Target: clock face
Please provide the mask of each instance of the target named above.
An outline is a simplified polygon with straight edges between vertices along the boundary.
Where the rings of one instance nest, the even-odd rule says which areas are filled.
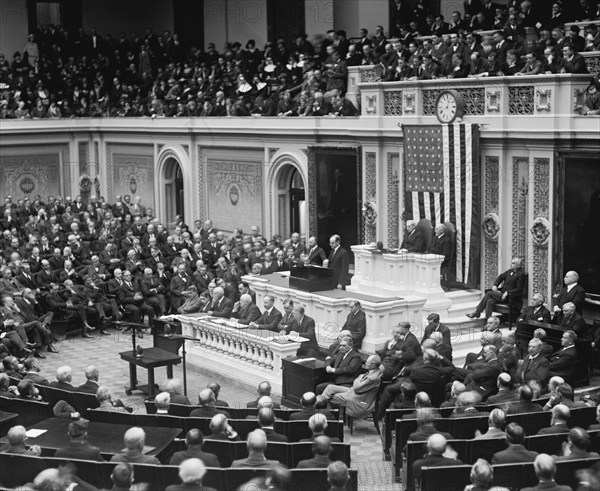
[[[452,122],[455,118],[457,114],[458,108],[457,100],[453,94],[449,92],[444,92],[439,98],[437,102],[436,113],[439,120],[443,123],[448,123]]]

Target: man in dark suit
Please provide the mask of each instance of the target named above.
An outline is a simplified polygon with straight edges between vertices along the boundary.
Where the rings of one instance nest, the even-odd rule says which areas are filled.
[[[493,312],[495,304],[501,302],[508,302],[510,296],[512,303],[520,308],[524,291],[525,281],[525,275],[522,266],[522,260],[519,258],[513,258],[511,262],[511,268],[498,276],[491,290],[487,291],[473,313],[466,315],[471,318],[479,318],[481,313],[485,311],[485,317],[490,318]]]
[[[444,259],[441,265],[441,271],[442,285],[447,285],[448,277],[447,278],[448,269],[452,252],[453,243],[450,235],[448,235],[446,227],[444,224],[438,224],[435,228],[435,234],[429,249],[429,253],[436,254],[444,256]]]
[[[533,392],[531,388],[526,385],[522,385],[519,389],[519,400],[515,402],[510,403],[506,411],[508,415],[509,414],[518,414],[532,412],[540,412],[544,409],[538,404],[532,402],[533,398]]]
[[[341,247],[341,238],[338,234],[330,236],[330,242],[331,252],[328,260],[322,265],[333,270],[333,276],[337,289],[345,289],[346,284],[349,284],[348,278],[349,268],[349,256],[346,250]]]
[[[375,352],[381,357],[383,368],[383,380],[391,380],[399,372],[403,365],[402,353],[404,348],[411,349],[418,357],[422,353],[420,345],[415,335],[410,332],[411,326],[409,322],[402,322],[392,329],[392,339],[386,343],[385,347]],[[385,392],[390,386],[386,386]],[[398,391],[401,389],[398,385]]]
[[[71,383],[72,379],[72,375],[71,368],[67,365],[59,367],[56,371],[56,381],[52,381],[49,386],[69,391],[75,391],[75,387]]]
[[[277,331],[286,331],[288,332],[297,329],[296,321],[293,314],[294,308],[294,302],[290,299],[286,299],[283,303],[284,310],[281,321],[277,324]]]
[[[525,434],[523,428],[514,422],[508,424],[505,431],[508,448],[505,450],[497,452],[493,455],[491,463],[494,464],[502,464],[528,462],[534,462],[537,452],[526,450],[523,445]]]
[[[430,313],[427,318],[428,324],[425,329],[421,342],[424,340],[429,338],[433,332],[439,332],[442,334],[444,343],[451,345],[451,340],[450,329],[445,325],[440,323],[440,318],[439,314],[435,313]]]
[[[521,312],[516,322],[523,321],[533,320],[539,322],[550,323],[551,319],[551,314],[549,310],[543,305],[545,300],[543,295],[539,293],[535,293],[532,297],[532,305],[524,307]]]
[[[23,361],[23,367],[26,372],[24,378],[31,380],[38,385],[48,385],[49,381],[39,374],[40,370],[35,359],[30,357]]]
[[[563,404],[556,404],[552,409],[551,425],[548,427],[540,429],[537,433],[537,435],[557,434],[564,433],[569,433],[568,421],[570,417],[570,409]]]
[[[466,390],[473,390],[480,394],[483,400],[484,400],[497,389],[497,376],[501,373],[502,369],[501,365],[497,357],[497,348],[492,345],[488,345],[483,348],[484,354],[484,361],[482,365],[469,373],[463,382],[466,386]]]
[[[257,391],[258,397],[257,399],[249,402],[246,405],[247,408],[257,408],[259,400],[264,397],[268,397],[271,398],[271,393],[272,389],[271,384],[267,381],[261,381],[257,387]],[[278,409],[280,408],[280,405],[276,403],[273,403],[273,408]]]
[[[562,59],[558,62],[557,71],[559,73],[586,74],[589,73],[583,56],[575,52],[573,47],[569,44],[567,44],[562,48],[563,54]]]
[[[573,330],[568,330],[563,333],[561,340],[562,348],[552,355],[550,359],[549,370],[549,377],[558,376],[563,378],[565,382],[573,386],[577,369],[578,360],[577,351],[575,344],[577,340],[577,335]]]
[[[212,295],[212,302],[209,301],[206,307],[206,312],[210,315],[218,317],[230,318],[233,310],[233,303],[227,298],[225,296],[223,288],[219,287],[214,287]]]
[[[317,402],[317,396],[312,392],[308,392],[303,394],[301,398],[300,403],[303,410],[290,414],[290,420],[309,420],[315,413],[320,413],[326,416],[327,418],[332,420],[335,419],[332,413],[327,409],[317,409],[315,406]]]
[[[529,342],[528,347],[528,356],[524,359],[522,364],[517,371],[517,377],[520,382],[526,383],[530,380],[537,380],[543,386],[545,385],[548,379],[549,362],[547,358],[541,355],[542,341],[536,338],[532,338]]]
[[[307,250],[308,260],[309,264],[314,265],[321,266],[327,258],[324,250],[320,247],[318,245],[316,237],[310,237],[308,240],[308,245]]]
[[[352,337],[346,336],[340,342],[337,354],[329,360],[329,364],[325,367],[333,382],[325,382],[317,385],[316,390],[317,394],[322,394],[326,387],[332,383],[337,385],[350,387],[355,379],[360,373],[362,366],[362,361],[358,352],[352,348]]]
[[[424,238],[422,234],[417,229],[417,223],[411,219],[406,222],[406,233],[400,248],[402,251],[416,253],[421,253],[425,252],[426,243]]]
[[[88,421],[84,419],[80,419],[69,423],[68,432],[70,438],[70,442],[68,446],[61,448],[56,451],[55,456],[59,458],[70,459],[77,459],[103,462],[104,461],[98,449],[89,445],[86,441],[88,424]]]
[[[232,468],[245,467],[261,468],[270,467],[279,463],[276,461],[266,459],[264,454],[266,450],[268,441],[263,430],[259,429],[253,431],[249,434],[247,439],[248,457],[244,459],[234,460],[231,466]]]
[[[230,416],[226,411],[221,410],[217,410],[214,405],[215,399],[214,394],[211,389],[206,388],[201,391],[198,395],[199,402],[201,407],[193,410],[190,414],[191,417],[204,417],[202,418],[212,417],[218,414],[224,414],[229,420]]]
[[[581,315],[584,303],[585,303],[585,289],[578,284],[579,276],[575,271],[570,271],[565,274],[564,281],[565,286],[558,294],[554,296],[554,306],[553,311],[555,316],[559,314],[562,311],[563,305],[569,302],[575,304],[576,312]]]
[[[535,458],[534,465],[534,469],[539,480],[539,483],[535,486],[521,488],[521,491],[536,491],[540,490],[549,491],[572,491],[570,486],[557,484],[554,479],[556,472],[556,462],[554,457],[546,454],[540,454]]]
[[[88,365],[85,369],[86,382],[78,387],[77,386],[76,392],[83,392],[95,395],[99,387],[98,381],[99,379],[99,372],[98,368],[94,365]]]
[[[179,451],[174,453],[169,462],[169,465],[178,465],[186,459],[195,458],[199,459],[208,467],[222,467],[216,455],[203,451],[202,448],[204,441],[203,433],[198,429],[194,428],[187,432],[185,440],[187,449],[183,451]]]
[[[323,435],[315,438],[313,441],[312,450],[314,457],[310,459],[301,460],[296,467],[300,469],[305,468],[311,469],[316,468],[327,468],[332,461],[329,457],[332,451],[331,441],[328,436]]]
[[[596,452],[588,452],[587,449],[590,443],[590,437],[587,431],[578,427],[576,427],[571,429],[569,433],[568,446],[571,454],[558,457],[557,461],[564,461],[584,459],[595,459],[599,458],[599,454]]]
[[[289,439],[285,435],[277,433],[273,428],[275,420],[275,417],[272,409],[267,407],[259,408],[258,415],[258,421],[261,428],[264,431],[268,442],[282,442],[287,443]]]
[[[265,310],[257,321],[250,323],[250,327],[277,332],[279,331],[278,326],[282,319],[282,315],[280,311],[274,307],[275,298],[270,295],[265,295],[263,298],[263,303]]]
[[[575,304],[571,302],[568,302],[563,305],[562,310],[555,318],[557,324],[567,330],[572,330],[577,334],[579,342],[585,342],[589,344],[592,340],[590,331],[585,321],[580,314],[576,312]]]
[[[242,294],[239,301],[235,304],[231,314],[232,318],[236,318],[239,324],[248,325],[255,323],[262,315],[259,308],[252,302],[252,297],[248,294]]]
[[[302,342],[295,356],[302,357],[316,357],[319,353],[319,347],[316,339],[315,330],[315,323],[313,319],[305,315],[305,310],[303,306],[299,305],[294,307],[293,316],[294,314],[295,323],[292,328],[289,327],[285,330],[288,335],[293,328],[298,334],[300,336],[309,340]]]
[[[360,349],[362,345],[362,341],[366,333],[366,316],[358,300],[351,300],[349,304],[350,311],[344,324],[341,329],[350,331],[352,339],[353,348],[356,350]]]
[[[148,315],[148,324],[150,325],[154,317],[154,309],[144,301],[144,297],[138,284],[133,282],[131,272],[127,270],[123,272],[123,283],[118,291],[118,295],[119,301],[125,310],[132,313],[133,317],[133,322],[140,324],[142,315]]]
[[[278,272],[289,271],[290,269],[290,265],[286,260],[286,253],[282,250],[278,250],[276,255],[276,259],[274,263],[274,272]]]
[[[427,441],[427,450],[428,454],[425,458],[416,460],[413,464],[413,476],[415,480],[415,487],[420,490],[421,476],[423,467],[432,467],[447,466],[460,465],[464,464],[460,460],[444,457],[447,447],[447,441],[445,437],[438,433],[437,433],[430,436]]]
[[[510,374],[502,372],[498,375],[496,384],[499,391],[494,395],[488,397],[487,402],[488,405],[493,405],[505,408],[506,404],[512,402],[516,402],[519,398],[519,394],[517,390],[512,390],[511,387],[512,380]]]

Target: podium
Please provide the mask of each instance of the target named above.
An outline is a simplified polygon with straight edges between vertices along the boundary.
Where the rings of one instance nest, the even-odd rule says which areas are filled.
[[[314,359],[303,362],[295,362],[299,358],[293,357],[282,359],[282,401],[284,405],[294,407],[300,406],[300,401],[303,394],[307,392],[314,392],[317,385],[329,380],[325,369],[326,363],[323,361]]]
[[[292,270],[289,279],[289,287],[300,291],[309,292],[332,290],[337,286],[333,277],[333,270],[326,268],[314,266],[309,266]]]

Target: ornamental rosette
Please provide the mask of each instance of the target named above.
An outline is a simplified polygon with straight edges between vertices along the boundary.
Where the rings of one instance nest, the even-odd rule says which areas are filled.
[[[377,211],[375,203],[372,201],[367,201],[363,203],[362,210],[363,218],[366,224],[371,226],[375,225],[377,217]]]
[[[497,241],[499,235],[500,229],[500,221],[498,215],[494,213],[488,213],[485,217],[482,224],[484,236],[485,236],[487,240],[493,241]]]

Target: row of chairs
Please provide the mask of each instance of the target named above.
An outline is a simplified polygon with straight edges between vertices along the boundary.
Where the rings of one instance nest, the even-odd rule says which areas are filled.
[[[47,468],[55,468],[69,461],[76,466],[78,477],[99,488],[108,489],[113,488],[110,476],[116,464],[108,462],[99,462],[71,459],[66,460],[61,458],[6,454],[0,453],[0,484],[6,488],[15,488],[32,481],[38,473]],[[208,468],[202,484],[220,490],[233,490],[252,479],[264,476],[268,469],[237,468],[233,469]],[[149,489],[154,490],[163,489],[172,484],[180,483],[177,466],[162,466],[134,464],[135,483],[149,483]],[[329,489],[326,469],[292,469],[291,489],[298,491],[315,491]],[[358,487],[358,478],[356,470],[350,469],[350,480],[347,486],[347,491],[356,491]]]
[[[276,460],[291,468],[295,468],[301,460],[313,458],[312,447],[312,442],[289,443],[275,442],[269,442],[265,454],[267,459]],[[238,442],[228,441],[212,440],[206,439],[203,445],[203,451],[215,454],[219,460],[222,467],[229,467],[234,460],[241,459],[248,457],[247,443],[243,441]],[[341,443],[333,442],[332,447],[331,460],[344,462],[349,468],[351,463],[351,445],[347,443]],[[185,440],[179,439],[174,442],[174,452],[186,449]]]
[[[485,432],[488,428],[488,416],[476,416],[469,418],[443,419],[434,420],[435,427],[440,431],[449,433],[456,439],[473,439],[476,431]],[[551,416],[551,411],[514,414],[509,414],[506,419],[507,423],[515,422],[523,427],[526,435],[534,435],[542,428],[550,426]],[[395,424],[395,466],[396,478],[399,478],[402,465],[402,452],[408,440],[409,435],[417,430],[417,419],[396,419]],[[571,417],[569,421],[569,426],[586,428],[596,422],[596,407],[586,407],[571,411]]]
[[[467,465],[457,466],[423,467],[421,481],[421,491],[462,491],[470,482],[471,465]],[[537,485],[538,480],[532,463],[517,463],[513,464],[501,464],[493,466],[494,472],[493,485],[506,487],[512,491]],[[576,474],[579,469],[586,469],[598,464],[600,459],[582,459],[566,461],[560,461],[556,463],[557,470],[555,480],[558,484],[570,486],[572,489],[576,489],[578,485]]]
[[[464,440],[449,440],[448,445],[457,452],[459,458],[464,464],[473,465],[478,458],[482,458],[491,463],[492,458],[495,453],[507,449],[507,444],[504,438],[496,439]],[[523,444],[526,449],[540,453],[545,453],[551,455],[560,455],[562,451],[562,444],[568,440],[568,434],[552,434],[526,437]],[[406,487],[408,491],[412,490],[413,478],[412,466],[414,462],[424,456],[427,451],[425,442],[410,442],[406,445],[405,477]],[[600,431],[590,432],[591,439],[589,451],[597,451],[600,445]]]
[[[86,413],[86,417],[91,421],[113,424],[120,424],[132,426],[173,428],[181,428],[181,436],[191,429],[198,428],[205,436],[210,433],[210,418],[181,417],[177,416],[152,414],[132,414],[91,410]],[[274,430],[286,436],[290,442],[297,442],[311,437],[312,433],[306,421],[275,421]],[[227,421],[243,440],[247,438],[248,433],[259,427],[258,421],[254,419],[231,419]],[[330,421],[324,433],[343,442],[343,422],[337,421]]]
[[[257,408],[237,407],[217,407],[218,410],[222,410],[228,412],[232,419],[244,419],[249,416],[257,416]],[[169,409],[169,414],[175,416],[188,417],[193,410],[202,407],[197,405],[170,404]],[[289,421],[292,413],[300,411],[297,409],[280,408],[273,411],[276,418],[285,421]],[[146,413],[151,414],[155,414],[157,410],[153,400],[145,400]],[[340,419],[339,409],[331,409],[330,411],[336,420]]]

